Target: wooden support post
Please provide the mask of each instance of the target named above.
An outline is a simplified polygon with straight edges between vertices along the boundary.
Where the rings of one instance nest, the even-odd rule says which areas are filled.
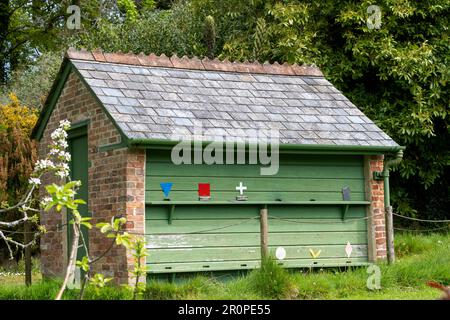
[[[394,238],[393,219],[393,213],[392,206],[388,206],[387,208],[386,206],[386,233],[387,253],[388,263],[391,264],[395,262]]]
[[[172,204],[169,209],[168,221],[168,225],[169,223],[171,226],[172,222],[173,216],[175,210],[175,206],[176,205]]]
[[[261,263],[263,262],[265,258],[267,258],[269,253],[268,246],[268,213],[267,206],[263,207],[265,208],[260,209],[260,230],[261,250]]]
[[[31,246],[27,246],[25,249],[25,257],[24,255],[25,263],[25,282],[26,286],[30,286],[32,283],[32,271],[31,250]],[[29,221],[25,221],[24,226],[24,242],[25,244],[29,244],[32,240],[31,228],[31,224]]]

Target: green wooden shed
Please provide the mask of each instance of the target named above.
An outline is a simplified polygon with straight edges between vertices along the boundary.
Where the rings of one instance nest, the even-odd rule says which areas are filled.
[[[261,256],[260,212],[264,208],[268,218],[268,247],[282,265],[289,268],[361,265],[386,257],[385,206],[388,182],[386,159],[400,157],[402,148],[380,129],[324,77],[318,68],[308,66],[232,62],[204,59],[69,50],[34,131],[34,137],[40,141],[40,153],[45,154],[50,134],[60,121],[67,118],[72,124],[72,178],[83,181],[82,195],[89,200],[83,214],[94,218],[94,222],[103,221],[118,213],[127,216],[127,231],[145,236],[149,253],[146,261],[149,273],[158,274],[189,272],[243,270],[258,267]],[[61,275],[67,251],[67,238],[64,233],[44,235],[41,244],[43,273]],[[261,174],[262,163],[248,163],[258,143],[257,137],[266,137],[276,132],[279,151],[279,169],[269,175]],[[104,273],[110,273],[121,279],[128,279],[132,259],[124,249],[116,248],[98,267]],[[217,149],[209,155],[218,156],[213,163],[195,162],[195,152],[209,150],[212,141],[215,146],[229,146],[223,141],[232,137],[235,142],[230,148],[244,155],[239,162],[235,155],[220,161]],[[174,149],[182,139],[191,141],[195,148],[182,164],[174,162]],[[107,240],[95,230],[88,234],[91,252],[101,252]],[[65,222],[58,215],[43,213],[41,222],[51,226]],[[199,198],[199,184],[210,184],[210,197]],[[201,140],[195,126],[202,126]],[[273,139],[267,143],[274,148]]]

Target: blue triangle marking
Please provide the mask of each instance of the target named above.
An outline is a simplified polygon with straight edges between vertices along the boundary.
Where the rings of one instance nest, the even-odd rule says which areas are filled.
[[[173,183],[167,182],[166,183],[162,182],[161,181],[160,185],[163,192],[166,198],[168,197],[170,192],[173,185]]]

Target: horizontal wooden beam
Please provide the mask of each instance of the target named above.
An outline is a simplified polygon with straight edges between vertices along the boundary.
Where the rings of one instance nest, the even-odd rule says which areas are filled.
[[[238,201],[234,200],[226,201],[202,201],[150,201],[145,204],[152,205],[369,205],[371,201]]]
[[[260,264],[259,260],[243,260],[239,261],[206,262],[191,262],[175,263],[155,264],[147,263],[147,272],[150,274],[166,273],[193,272],[218,271],[246,270],[259,268]],[[364,266],[370,264],[364,256],[360,258],[353,258],[349,259],[345,258],[330,258],[308,259],[296,259],[280,261],[278,263],[285,268],[335,267],[354,266]]]

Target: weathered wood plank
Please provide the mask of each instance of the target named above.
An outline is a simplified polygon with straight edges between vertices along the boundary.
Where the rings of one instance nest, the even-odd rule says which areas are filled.
[[[257,260],[243,260],[241,261],[231,261],[208,263],[202,263],[194,262],[186,263],[182,262],[178,263],[156,264],[147,264],[148,273],[164,273],[183,272],[214,271],[237,270],[245,270],[259,268],[261,262]],[[311,259],[301,259],[285,260],[281,263],[285,268],[322,267],[354,266],[358,266],[367,265],[368,263],[366,258],[350,258],[352,259],[343,258],[321,259],[320,258],[314,261]]]
[[[345,155],[322,155],[292,154],[280,154],[279,156],[280,162],[288,164],[315,165],[319,164],[321,165],[344,166],[359,166],[363,161],[363,156]],[[171,158],[171,151],[164,151],[148,150],[147,153],[147,162],[151,163],[160,162],[169,162]],[[248,159],[248,155],[246,155],[246,159]]]
[[[170,151],[158,151],[150,150],[147,155],[146,188],[146,202],[157,201],[164,199],[158,183],[168,181],[175,183],[170,195],[172,201],[198,201],[197,184],[201,182],[211,182],[211,201],[221,201],[234,200],[237,193],[234,188],[242,180],[248,188],[247,193],[250,201],[311,201],[342,201],[341,188],[348,185],[352,191],[352,201],[365,201],[363,157],[343,155],[335,156],[282,154],[280,158],[280,170],[276,176],[260,176],[261,165],[187,165],[177,166],[170,162]],[[199,206],[193,205],[177,206],[172,217],[172,224],[168,225],[168,207],[149,204],[146,208],[146,228],[149,256],[147,260],[151,272],[177,272],[251,269],[258,265],[261,253],[259,242],[260,236],[259,219],[243,221],[248,218],[259,216],[260,205],[232,205]],[[367,233],[365,220],[341,220],[342,210],[340,205],[318,206],[309,205],[269,206],[269,235],[268,242],[271,252],[281,245],[287,250],[287,259],[283,261],[285,267],[299,267],[348,265],[344,250],[347,241],[355,245],[352,261],[353,265],[367,263]],[[349,207],[347,219],[361,218],[365,216],[365,205]],[[309,252],[310,248],[323,251],[315,266]],[[292,221],[277,220],[273,217],[285,218]]]
[[[203,262],[234,261],[239,261],[245,259],[252,260],[261,258],[260,246],[252,247],[215,247],[190,249],[186,248],[160,249],[154,249],[147,258],[147,263],[167,263],[176,261],[191,262]],[[327,258],[342,258],[346,257],[345,250],[345,243],[338,245],[325,245],[303,246],[283,246],[286,251],[286,259],[306,259],[311,258],[310,249],[316,251],[321,250],[320,257]],[[353,245],[352,257],[367,257],[367,245]],[[269,246],[270,253],[275,251],[277,247],[273,246]]]
[[[186,220],[209,219],[247,219],[258,215],[260,206],[246,205],[216,205],[211,207],[205,204],[201,206],[189,205],[177,206],[172,216],[173,220],[181,219]],[[320,218],[325,219],[340,219],[342,215],[342,208],[338,206],[303,205],[285,206],[269,205],[269,215],[275,216],[288,219],[293,219],[297,218],[308,219]],[[146,205],[146,220],[167,220],[169,207],[168,206],[156,205]],[[360,206],[350,206],[346,216],[348,219],[365,217],[365,206]]]
[[[256,232],[254,233],[240,233],[218,234],[196,234],[158,235],[150,235],[146,236],[146,246],[152,255],[152,249],[171,248],[190,248],[213,247],[254,246],[258,245],[260,234]],[[359,232],[329,232],[313,233],[309,232],[297,233],[277,233],[269,232],[269,245],[274,246],[309,245],[318,245],[339,244],[345,246],[347,242],[354,244],[363,244],[367,243],[367,235],[364,230]]]
[[[154,234],[169,234],[192,233],[204,232],[205,233],[223,233],[246,232],[259,232],[259,219],[248,220],[240,224],[235,220],[226,219],[222,220],[198,220],[194,221],[182,220],[175,220],[169,225],[167,221],[162,220],[146,221],[146,232]],[[345,221],[332,219],[311,219],[311,222],[299,219],[290,219],[293,221],[286,221],[269,219],[269,227],[271,232],[313,232],[332,231],[364,231],[367,223],[363,220],[349,220]],[[219,228],[223,229],[217,230]]]
[[[154,176],[169,176],[174,177],[178,176],[197,177],[209,177],[213,178],[226,177],[244,178],[251,177],[256,177],[260,176],[260,166],[252,165],[176,165],[169,163],[152,163],[147,165],[146,172],[147,177]],[[290,165],[281,164],[277,174],[269,177],[284,177],[307,178],[340,178],[359,179],[364,177],[362,167],[358,166],[339,167],[331,166],[320,166],[312,165],[308,166]]]

